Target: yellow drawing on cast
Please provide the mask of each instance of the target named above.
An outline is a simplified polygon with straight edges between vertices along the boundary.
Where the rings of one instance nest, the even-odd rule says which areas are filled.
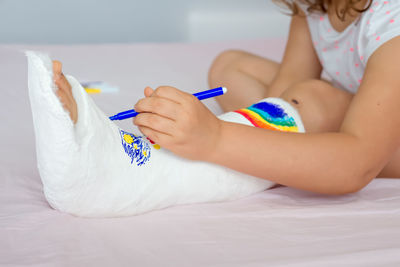
[[[160,149],[161,148],[160,145],[156,144],[155,144],[152,146],[156,149]]]
[[[133,142],[133,138],[129,135],[127,134],[126,133],[123,137],[126,142],[130,144]],[[136,150],[136,147],[135,148]]]
[[[135,150],[138,149],[137,144],[135,144],[133,145]]]
[[[146,158],[147,156],[147,151],[143,151],[143,154]]]

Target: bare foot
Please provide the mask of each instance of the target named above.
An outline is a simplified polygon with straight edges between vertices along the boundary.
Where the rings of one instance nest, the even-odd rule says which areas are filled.
[[[76,123],[78,117],[76,101],[73,97],[72,90],[70,85],[62,72],[62,65],[60,61],[54,60],[53,63],[53,70],[54,76],[53,78],[55,83],[58,88],[57,92],[56,93],[60,99],[65,109],[69,111],[70,117],[74,124]]]

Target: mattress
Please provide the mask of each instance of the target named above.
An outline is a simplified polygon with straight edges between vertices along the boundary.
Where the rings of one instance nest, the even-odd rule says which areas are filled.
[[[400,179],[376,179],[359,192],[342,196],[327,196],[284,187],[278,187],[235,201],[177,206],[127,218],[97,219],[78,218],[52,209],[45,200],[36,164],[34,136],[28,96],[26,59],[21,51],[31,49],[49,52],[52,57],[63,62],[65,72],[73,75],[81,81],[104,81],[119,88],[118,92],[92,95],[94,100],[106,114],[113,114],[132,107],[142,95],[144,86],[170,85],[189,92],[207,89],[207,71],[214,57],[225,49],[241,49],[280,61],[286,40],[277,39],[213,43],[181,44],[121,44],[59,46],[0,45],[0,258],[0,266],[234,266],[400,266]],[[203,101],[214,113],[220,114],[221,110],[213,99]],[[133,128],[131,121],[118,122],[124,128]]]

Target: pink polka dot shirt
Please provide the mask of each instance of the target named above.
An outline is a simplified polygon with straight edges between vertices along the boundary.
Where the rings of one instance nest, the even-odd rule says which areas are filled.
[[[374,0],[370,8],[359,16],[360,17],[351,24],[342,32],[338,32],[332,27],[327,14],[322,14],[317,12],[307,13],[305,5],[298,4],[307,15],[307,19],[314,47],[325,72],[332,80],[333,85],[337,87],[353,93],[357,92],[358,88],[361,83],[365,68],[369,58],[380,46],[391,39],[400,35],[400,0]]]

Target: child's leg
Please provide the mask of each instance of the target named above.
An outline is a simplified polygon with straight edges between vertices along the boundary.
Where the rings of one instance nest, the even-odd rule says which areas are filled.
[[[328,83],[320,80],[308,80],[294,85],[286,90],[280,97],[296,107],[302,119],[304,126],[308,133],[329,132],[335,132],[339,131],[345,115],[354,95],[341,89],[334,87]],[[400,177],[400,147],[398,149],[377,177],[392,178],[396,178]]]
[[[72,76],[67,76],[77,108],[77,121],[74,125],[55,93],[57,89],[53,82],[52,63],[48,57],[29,52],[29,90],[35,130],[38,166],[47,199],[51,206],[62,211],[82,216],[127,216],[179,204],[230,200],[240,198],[270,187],[275,183],[237,172],[227,168],[203,162],[196,162],[177,157],[168,151],[158,147],[142,136],[121,130],[101,112],[76,80]],[[261,103],[252,107],[222,115],[221,119],[264,128],[285,130],[301,127],[301,121],[293,107],[279,99],[272,103]]]
[[[352,94],[341,89],[337,88],[322,80],[307,80],[289,87],[280,97],[293,105],[298,111],[301,117],[305,127],[308,133],[327,132],[335,132],[339,131],[341,125],[345,115],[353,97]]]
[[[279,68],[279,64],[273,61],[242,51],[234,50],[230,50],[222,53],[215,59],[209,71],[209,87],[214,88],[220,86],[224,86],[229,89],[227,93],[222,96],[216,98],[222,108],[225,112],[235,110],[239,108],[248,106],[266,97],[268,92],[268,88],[275,76]]]

